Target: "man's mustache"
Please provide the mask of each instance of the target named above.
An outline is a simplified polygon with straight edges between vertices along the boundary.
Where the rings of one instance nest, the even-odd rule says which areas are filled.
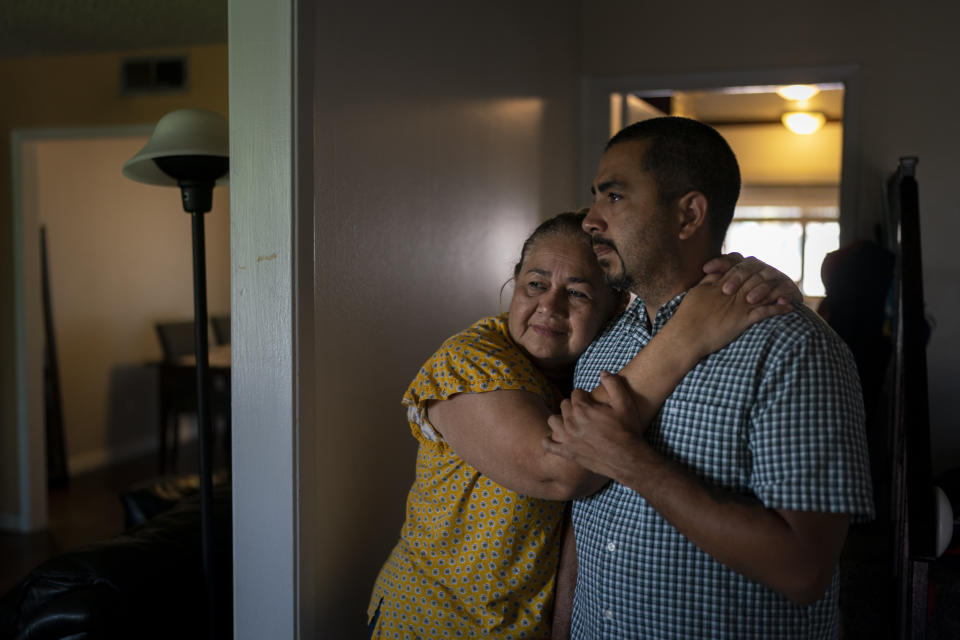
[[[591,239],[592,246],[603,245],[607,246],[618,252],[618,250],[616,246],[612,240],[597,236],[592,236]]]

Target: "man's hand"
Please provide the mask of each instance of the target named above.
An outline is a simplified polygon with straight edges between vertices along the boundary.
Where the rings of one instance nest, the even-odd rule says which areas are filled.
[[[544,446],[549,452],[568,459],[594,472],[608,477],[622,462],[623,457],[636,448],[646,446],[644,439],[646,421],[642,420],[640,411],[626,381],[620,376],[604,372],[600,376],[600,386],[591,394],[579,389],[573,391],[570,398],[561,403],[561,415],[553,415],[547,421],[552,433],[544,438]]]
[[[755,499],[749,500],[712,485],[708,487],[693,473],[656,452],[644,438],[645,423],[637,421],[637,404],[621,376],[604,373],[593,398],[579,390],[561,405],[562,416],[553,415],[547,421],[552,433],[543,439],[543,446],[552,453],[569,459],[596,473],[610,478],[640,494],[668,522],[698,547],[734,571],[764,584],[803,607],[821,598],[831,579],[843,546],[849,520],[848,514],[792,511],[767,508]],[[609,404],[597,402],[601,389]]]
[[[723,292],[730,295],[742,290],[746,295],[746,301],[752,304],[760,303],[769,304],[775,303],[780,304],[803,303],[803,296],[795,282],[778,270],[754,257],[744,258],[738,253],[730,253],[708,261],[703,267],[703,272],[709,276],[703,280],[707,282],[711,276],[720,281]]]

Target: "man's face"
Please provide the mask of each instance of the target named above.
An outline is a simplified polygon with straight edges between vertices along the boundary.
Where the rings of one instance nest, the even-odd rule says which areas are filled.
[[[632,140],[616,144],[606,151],[601,160],[592,187],[594,198],[589,212],[583,222],[583,229],[592,236],[594,250],[608,282],[615,287],[629,290],[645,298],[660,289],[662,277],[678,264],[678,246],[679,218],[671,215],[671,208],[659,205],[656,184],[651,176],[640,167],[648,142],[644,140]]]

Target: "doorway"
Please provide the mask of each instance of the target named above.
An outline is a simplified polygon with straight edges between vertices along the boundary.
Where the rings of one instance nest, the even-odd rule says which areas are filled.
[[[154,375],[144,364],[161,358],[153,324],[158,321],[193,317],[192,294],[190,220],[182,211],[177,191],[136,184],[120,175],[122,164],[142,147],[153,129],[142,127],[111,127],[70,130],[13,132],[14,195],[17,362],[19,453],[20,510],[18,528],[27,532],[45,527],[47,480],[44,431],[42,310],[41,306],[39,236],[41,225],[46,227],[54,335],[59,356],[68,476],[89,471],[154,451],[157,443],[157,417]],[[207,251],[209,307],[215,313],[229,312],[229,232],[228,197],[218,192],[207,225]]]
[[[646,118],[669,115],[690,117],[714,126],[728,141],[739,159],[743,184],[734,219],[727,234],[724,250],[756,256],[792,277],[804,293],[807,303],[815,308],[824,295],[819,269],[825,255],[841,246],[855,229],[855,193],[850,177],[855,175],[853,154],[843,152],[852,147],[859,129],[849,106],[857,95],[857,71],[849,68],[782,71],[778,73],[726,74],[647,78],[592,79],[585,82],[585,120],[582,128],[583,146],[581,176],[588,185],[605,141],[619,129]],[[800,113],[815,125],[812,130],[801,134],[787,128],[788,113]],[[785,87],[806,88],[806,95],[790,94]]]

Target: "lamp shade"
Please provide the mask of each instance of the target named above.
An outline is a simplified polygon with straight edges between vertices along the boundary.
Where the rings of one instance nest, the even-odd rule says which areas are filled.
[[[229,157],[229,133],[227,121],[216,112],[200,109],[182,109],[168,113],[159,120],[150,138],[142,149],[123,165],[122,172],[124,176],[138,182],[164,186],[178,186],[178,180],[161,170],[154,160],[175,156],[204,156],[224,158]],[[216,180],[216,184],[220,185],[228,183],[228,173]]]

